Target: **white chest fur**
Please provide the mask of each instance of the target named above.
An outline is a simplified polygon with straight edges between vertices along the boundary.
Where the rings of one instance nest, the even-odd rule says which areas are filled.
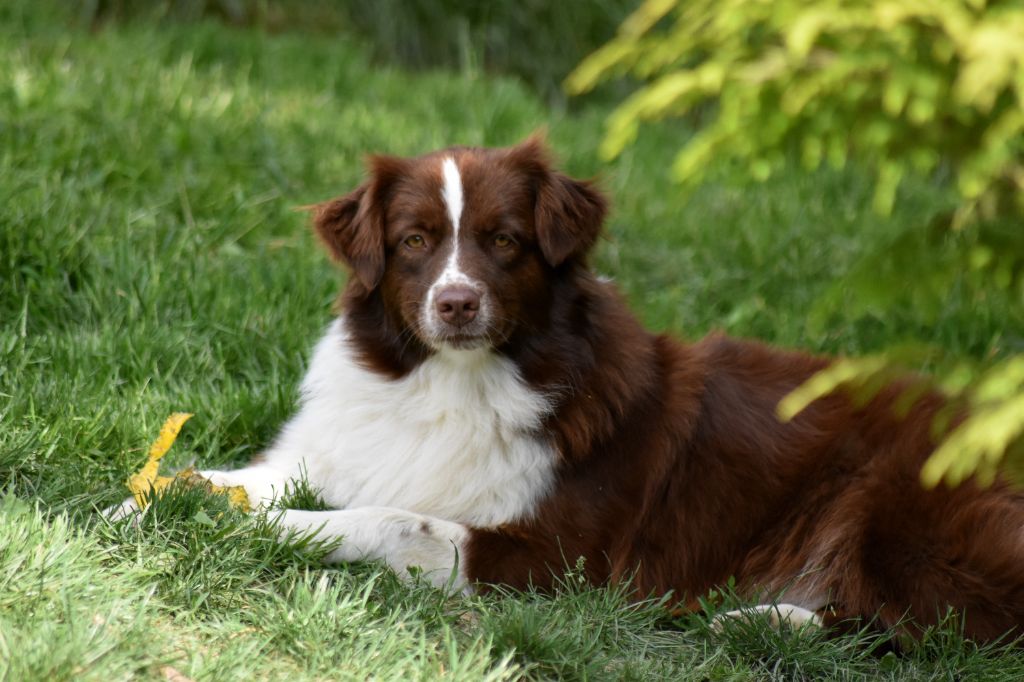
[[[547,398],[524,385],[513,363],[488,351],[444,351],[433,356],[401,380],[393,380],[359,366],[349,345],[343,319],[335,320],[317,346],[302,386],[302,406],[266,455],[266,464],[295,474],[304,469],[311,485],[320,489],[325,501],[334,507],[391,506],[472,525],[491,526],[529,515],[551,486],[556,455],[550,445],[537,435],[537,428],[550,407]]]

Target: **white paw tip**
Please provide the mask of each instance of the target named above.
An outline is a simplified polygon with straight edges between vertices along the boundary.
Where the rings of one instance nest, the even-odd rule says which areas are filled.
[[[143,511],[139,506],[134,497],[130,497],[122,502],[113,505],[106,508],[102,511],[102,515],[107,519],[114,522],[129,518],[133,518],[137,519]]]
[[[726,621],[742,620],[749,622],[756,619],[765,619],[774,629],[779,629],[784,625],[797,629],[807,626],[822,627],[822,619],[817,613],[795,605],[787,604],[766,604],[725,612],[714,617],[711,623],[711,629],[718,634],[724,630]]]

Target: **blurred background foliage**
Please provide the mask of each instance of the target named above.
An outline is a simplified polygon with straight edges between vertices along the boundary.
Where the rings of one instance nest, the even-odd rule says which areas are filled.
[[[606,80],[626,76],[643,84],[610,115],[601,152],[610,159],[635,142],[643,123],[701,113],[702,127],[682,145],[670,172],[687,188],[705,182],[714,163],[730,162],[762,181],[797,162],[810,172],[826,163],[838,169],[853,161],[875,169],[873,207],[880,215],[890,214],[903,180],[913,173],[953,187],[954,205],[938,206],[880,244],[815,307],[810,322],[819,324],[845,297],[865,311],[912,304],[939,317],[950,291],[968,272],[968,284],[979,292],[1002,290],[1024,305],[1024,4],[979,0],[779,0],[771,3],[736,0],[647,0],[622,24],[616,37],[589,57],[566,79],[569,92],[584,93]],[[944,441],[922,474],[925,484],[957,483],[974,474],[983,483],[991,483],[1004,456],[1011,472],[1024,468],[1024,355],[1009,354],[983,363],[939,359],[938,387],[951,396],[952,414],[968,407],[969,418],[958,424],[948,411],[935,427]],[[799,390],[780,410],[787,419],[815,398],[843,387],[871,393],[894,376],[893,364],[919,364],[935,351],[903,348],[869,359],[841,361]]]
[[[106,21],[130,19],[188,21],[211,17],[239,26],[255,26],[274,31],[284,30],[347,31],[365,39],[378,59],[414,68],[446,67],[467,71],[501,72],[518,76],[549,103],[559,107],[568,103],[560,81],[585,56],[614,35],[616,27],[635,6],[637,0],[588,0],[584,2],[551,2],[547,0],[518,0],[514,3],[467,0],[217,0],[81,0],[81,20],[96,26]]]

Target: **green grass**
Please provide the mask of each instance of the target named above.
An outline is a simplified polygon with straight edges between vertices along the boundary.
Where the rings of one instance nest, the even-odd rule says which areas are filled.
[[[481,2],[469,0],[263,0],[81,0],[78,18],[83,24],[97,26],[105,22],[149,20],[159,22],[193,21],[212,16],[238,26],[259,27],[269,31],[300,30],[327,33],[347,30],[359,34],[373,57],[418,69],[445,67],[465,72],[483,71],[513,74],[554,106],[565,107],[567,97],[560,85],[565,76],[583,57],[614,36],[620,22],[636,6],[634,0],[590,0],[584,3],[553,3],[546,0],[519,0],[515,2]]]
[[[736,169],[722,168],[716,181],[688,199],[673,191],[665,172],[684,129],[659,127],[612,165],[602,165],[594,154],[606,110],[594,104],[572,114],[553,112],[514,80],[442,72],[412,73],[374,65],[356,37],[263,33],[210,23],[110,25],[96,32],[71,29],[62,5],[19,1],[0,6],[0,488],[0,680],[161,678],[165,665],[196,679],[548,679],[1024,679],[1024,657],[1012,651],[975,649],[947,627],[907,654],[881,656],[867,635],[834,639],[749,627],[712,634],[704,617],[673,621],[657,603],[629,605],[620,591],[590,588],[569,575],[560,593],[454,597],[421,585],[405,585],[376,565],[322,568],[316,545],[281,546],[265,521],[233,513],[199,491],[176,491],[160,501],[141,527],[109,526],[95,511],[124,497],[124,478],[145,460],[145,448],[171,411],[195,412],[168,458],[170,465],[235,466],[260,451],[290,413],[309,347],[328,320],[339,277],[315,244],[299,206],[342,193],[359,181],[364,152],[417,153],[448,144],[508,144],[543,126],[568,170],[599,175],[617,207],[594,265],[616,278],[647,325],[693,339],[716,327],[786,345],[860,354],[908,339],[933,343],[955,354],[979,357],[1022,343],[1024,314],[1007,299],[958,285],[937,319],[909,306],[875,313],[837,305],[821,326],[807,324],[807,312],[865,252],[949,200],[942,189],[922,180],[905,191],[892,218],[870,214],[870,180],[857,172],[793,174],[753,186]]]

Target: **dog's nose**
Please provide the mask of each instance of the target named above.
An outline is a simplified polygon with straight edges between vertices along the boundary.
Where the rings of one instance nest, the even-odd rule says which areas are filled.
[[[470,322],[475,318],[478,312],[480,303],[480,297],[473,289],[463,286],[454,286],[443,289],[438,295],[435,301],[437,311],[442,320],[457,327],[461,327]]]

